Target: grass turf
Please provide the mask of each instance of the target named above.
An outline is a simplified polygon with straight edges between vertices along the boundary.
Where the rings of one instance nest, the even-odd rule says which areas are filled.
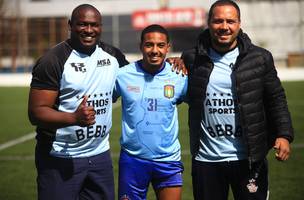
[[[304,81],[297,82],[284,82],[283,84],[287,94],[289,107],[292,117],[296,137],[292,147],[292,154],[290,158],[287,162],[279,162],[274,159],[274,151],[270,152],[268,157],[269,163],[270,199],[279,200],[291,199],[292,200],[298,200],[303,199],[304,193],[302,186],[304,178],[303,170],[304,162],[304,156],[303,152],[304,146],[304,127],[303,123],[304,119],[304,103],[302,99],[304,98]],[[0,151],[0,199],[7,200],[18,200],[16,199],[30,200],[37,199],[36,194],[36,172],[34,162],[34,151],[35,141],[31,140]],[[1,112],[0,119],[1,123],[0,128],[0,144],[13,139],[17,138],[34,131],[34,127],[29,124],[27,117],[27,101],[29,88],[23,87],[0,87],[1,98],[0,99],[0,108]],[[184,173],[183,200],[192,200],[191,169],[191,157],[189,153],[189,143],[187,121],[187,106],[183,103],[179,108],[180,130],[180,139],[182,147],[182,158],[185,169]],[[113,154],[113,163],[115,174],[115,179],[117,179],[119,146],[120,128],[120,108],[113,110],[113,126],[110,137],[112,156]],[[152,189],[150,187],[147,199],[155,199]]]

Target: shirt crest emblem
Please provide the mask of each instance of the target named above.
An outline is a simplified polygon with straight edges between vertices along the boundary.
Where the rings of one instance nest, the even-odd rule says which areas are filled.
[[[164,95],[165,97],[170,99],[170,98],[174,97],[175,89],[174,91],[174,86],[172,85],[165,85],[164,88]]]

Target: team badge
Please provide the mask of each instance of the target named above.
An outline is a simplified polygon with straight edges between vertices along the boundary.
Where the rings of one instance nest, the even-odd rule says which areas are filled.
[[[248,185],[247,183],[247,187],[250,193],[254,193],[257,192],[258,186],[257,187],[255,179],[250,179]]]
[[[170,99],[170,98],[174,97],[174,86],[172,85],[165,85],[164,88],[164,95],[165,97]]]

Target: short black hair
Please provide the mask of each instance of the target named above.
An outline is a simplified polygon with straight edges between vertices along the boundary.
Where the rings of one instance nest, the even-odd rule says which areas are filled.
[[[80,10],[87,9],[91,9],[98,13],[101,19],[101,14],[98,9],[93,6],[94,5],[88,4],[82,4],[73,9],[71,16],[70,22],[73,23],[73,22],[78,15]]]
[[[219,0],[217,1],[211,5],[211,6],[208,13],[208,23],[210,22],[213,12],[214,8],[218,6],[229,5],[233,6],[237,11],[238,16],[238,20],[241,21],[241,16],[240,9],[236,2],[235,2],[232,0]]]
[[[167,40],[168,44],[170,41],[169,34],[167,30],[162,26],[158,24],[154,24],[150,25],[143,29],[141,35],[141,45],[144,39],[145,34],[153,32],[158,32],[166,35]]]

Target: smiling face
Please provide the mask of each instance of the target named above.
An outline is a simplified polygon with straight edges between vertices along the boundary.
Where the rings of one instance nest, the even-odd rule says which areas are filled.
[[[168,39],[166,35],[164,33],[156,32],[149,32],[143,35],[143,39],[140,46],[141,51],[143,55],[143,65],[144,69],[152,73],[155,72],[161,68],[163,63],[170,48],[170,44],[168,43]]]
[[[97,44],[100,39],[101,33],[101,15],[96,9],[88,7],[82,7],[84,8],[80,8],[74,13],[73,13],[71,21],[69,21],[69,25],[70,27],[72,44],[76,47],[76,49],[82,52],[86,53],[90,52],[95,49],[96,44]]]
[[[238,13],[236,9],[236,8],[231,5],[221,5],[214,7],[214,8],[208,23],[210,35],[211,35],[211,39],[212,47],[217,50],[221,52],[229,51],[230,50],[234,48],[237,44],[237,36],[240,30],[240,21]]]

